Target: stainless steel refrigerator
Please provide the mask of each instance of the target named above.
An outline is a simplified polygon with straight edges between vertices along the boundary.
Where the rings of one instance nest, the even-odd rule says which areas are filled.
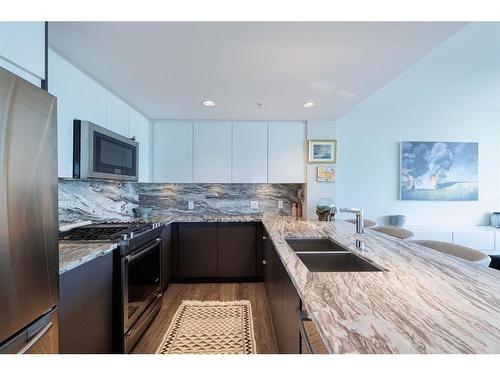
[[[57,205],[57,146],[56,101],[55,97],[0,67],[0,353],[58,353],[58,330],[57,307],[59,295],[58,280],[58,228]]]

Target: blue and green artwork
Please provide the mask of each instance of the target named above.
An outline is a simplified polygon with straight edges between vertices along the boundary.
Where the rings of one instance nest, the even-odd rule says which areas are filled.
[[[401,161],[400,196],[402,200],[464,201],[473,201],[478,200],[478,142],[401,142]]]

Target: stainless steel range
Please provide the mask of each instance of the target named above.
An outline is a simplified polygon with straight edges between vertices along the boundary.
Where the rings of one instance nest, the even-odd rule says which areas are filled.
[[[162,226],[156,223],[101,223],[77,227],[65,232],[60,232],[60,240],[75,241],[112,241],[120,244],[114,255],[114,282],[115,286],[114,341],[115,351],[129,353],[157,313],[160,309],[162,297],[162,249],[163,243]]]

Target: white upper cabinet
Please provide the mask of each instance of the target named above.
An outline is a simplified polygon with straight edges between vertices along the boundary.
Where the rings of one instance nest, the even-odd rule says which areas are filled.
[[[115,96],[87,75],[75,67],[49,48],[49,92],[57,98],[58,142],[58,177],[72,177],[73,159],[73,119],[78,119],[92,122],[100,126],[105,127],[126,137],[135,136],[139,143],[139,181],[146,182],[151,180],[150,172],[151,160],[151,126],[149,120],[120,99]]]
[[[166,120],[153,122],[153,182],[191,183],[303,183],[305,179],[305,123],[297,121],[234,121],[177,121]]]
[[[233,132],[232,137],[233,141],[232,172],[232,182],[237,183],[267,183],[267,123],[259,121],[237,121],[233,123]]]
[[[139,182],[150,182],[151,180],[150,176],[151,154],[150,140],[151,136],[151,125],[149,120],[140,113],[132,108],[130,108],[130,123],[128,137],[135,138],[139,145]]]
[[[129,106],[124,102],[111,93],[107,93],[107,99],[106,104],[107,112],[106,127],[110,130],[124,136],[128,136],[129,132]],[[103,126],[104,124],[100,125]]]
[[[107,91],[93,80],[51,50],[49,50],[49,92],[57,98],[58,142],[58,167],[59,177],[72,177],[73,133],[73,120],[78,119],[90,121],[101,126],[105,126],[106,122],[106,103]]]
[[[495,231],[460,231],[456,230],[458,231],[453,231],[453,243],[471,248],[482,251],[490,251],[495,248]]]
[[[45,78],[45,22],[0,22],[0,65],[36,85],[40,86],[41,80]]]
[[[305,123],[297,121],[276,121],[268,123],[268,183],[305,183]]]
[[[185,183],[189,183],[193,182],[193,123],[189,121],[154,121],[153,126],[153,182]]]
[[[232,142],[232,124],[228,121],[196,121],[194,124],[194,182],[205,183],[232,183],[231,172]]]

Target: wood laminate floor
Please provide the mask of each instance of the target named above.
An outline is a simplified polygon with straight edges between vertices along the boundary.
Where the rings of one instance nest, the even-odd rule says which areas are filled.
[[[196,284],[170,284],[164,294],[162,304],[162,308],[136,346],[133,351],[134,354],[138,354],[155,353],[160,345],[177,310],[183,300],[218,300],[222,301],[239,300],[250,300],[252,307],[252,311],[256,344],[258,354],[270,354],[278,352],[276,341],[269,308],[265,290],[264,283],[198,283]]]

